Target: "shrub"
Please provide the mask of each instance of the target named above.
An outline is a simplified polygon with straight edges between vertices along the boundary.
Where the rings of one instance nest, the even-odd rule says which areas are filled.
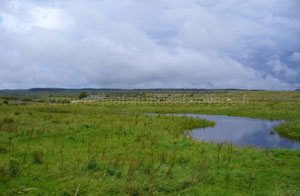
[[[21,114],[19,113],[21,112],[16,111],[18,112],[15,112],[15,114],[16,116]]]
[[[4,100],[3,103],[4,104],[8,105],[10,103],[6,100]]]
[[[80,92],[79,99],[82,99],[87,97],[87,93],[83,91],[84,92]]]

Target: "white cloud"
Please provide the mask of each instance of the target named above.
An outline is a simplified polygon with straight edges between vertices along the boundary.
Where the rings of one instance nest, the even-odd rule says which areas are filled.
[[[36,27],[41,28],[52,30],[63,30],[69,27],[72,23],[72,18],[61,10],[56,8],[46,7],[41,7],[32,3],[24,1],[7,1],[6,8],[3,12],[0,11],[0,15],[3,20],[2,25],[6,30],[11,31],[17,31],[22,32],[27,31],[27,32]]]
[[[64,13],[60,10],[59,9],[49,8],[35,7],[32,11],[31,13],[33,18],[34,24],[34,26],[44,28],[46,29],[61,30],[65,29],[72,24],[72,20],[68,15]]]
[[[267,2],[247,1],[241,2],[226,0],[217,3],[213,1],[199,0],[184,1],[180,0],[164,0],[146,1],[136,0],[122,1],[118,0],[96,1],[85,1],[81,0],[63,1],[11,1],[1,1],[0,16],[2,20],[0,27],[0,88],[60,87],[104,87],[127,88],[224,88],[275,89],[289,89],[297,87],[299,83],[294,79],[291,84],[291,78],[296,78],[297,70],[289,66],[278,57],[274,58],[281,49],[288,50],[293,46],[293,51],[297,51],[298,38],[290,45],[282,45],[283,41],[290,38],[296,30],[291,24],[297,24],[296,20],[290,20],[286,15],[279,7],[279,0],[274,0]],[[258,48],[265,48],[260,54],[267,54],[264,60],[268,63],[260,68],[249,66],[238,59],[251,59]],[[282,35],[281,25],[287,25],[288,36]]]

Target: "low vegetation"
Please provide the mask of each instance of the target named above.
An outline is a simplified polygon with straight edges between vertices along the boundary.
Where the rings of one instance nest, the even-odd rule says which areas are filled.
[[[296,99],[285,101],[275,100],[273,95],[269,100],[245,100],[243,95],[231,93],[230,100],[222,101],[197,101],[193,100],[173,101],[167,99],[152,101],[110,101],[100,100],[93,102],[56,103],[26,102],[9,100],[9,105],[1,104],[0,110],[0,195],[17,195],[21,194],[36,195],[213,195],[300,195],[299,183],[300,179],[300,152],[296,150],[274,149],[256,149],[252,147],[238,147],[231,144],[218,144],[198,142],[186,136],[186,130],[198,127],[213,126],[213,122],[205,120],[185,117],[167,116],[161,113],[188,113],[220,114],[272,119],[286,119],[286,123],[276,128],[278,133],[296,138],[300,135],[293,134],[299,132],[299,103]],[[261,92],[251,92],[256,94],[251,96],[259,98]],[[160,115],[143,115],[143,113],[160,113]],[[194,94],[192,98],[207,99]],[[180,98],[184,95],[175,95]]]

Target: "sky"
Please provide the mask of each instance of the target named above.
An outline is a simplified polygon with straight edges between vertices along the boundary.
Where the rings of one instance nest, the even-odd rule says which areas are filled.
[[[300,0],[161,0],[9,0],[0,0],[0,89],[22,89],[38,87],[79,88],[206,88],[210,89],[229,88],[282,90],[300,89]]]

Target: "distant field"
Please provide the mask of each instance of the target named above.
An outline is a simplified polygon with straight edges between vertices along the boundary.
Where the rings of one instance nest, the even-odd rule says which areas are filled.
[[[275,129],[282,136],[300,141],[300,92],[236,91],[184,91],[166,91],[90,92],[90,94],[98,95],[100,99],[78,100],[79,92],[58,95],[52,92],[25,95],[1,95],[0,111],[0,195],[17,195],[21,194],[36,195],[223,195],[300,195],[300,151],[278,149],[270,150],[255,149],[251,147],[237,147],[230,144],[208,144],[186,137],[184,131],[193,128],[211,126],[215,123],[205,120],[162,115],[156,116],[146,116],[140,113],[146,112],[165,113],[187,113],[218,114],[279,120],[284,118],[287,122]]]

